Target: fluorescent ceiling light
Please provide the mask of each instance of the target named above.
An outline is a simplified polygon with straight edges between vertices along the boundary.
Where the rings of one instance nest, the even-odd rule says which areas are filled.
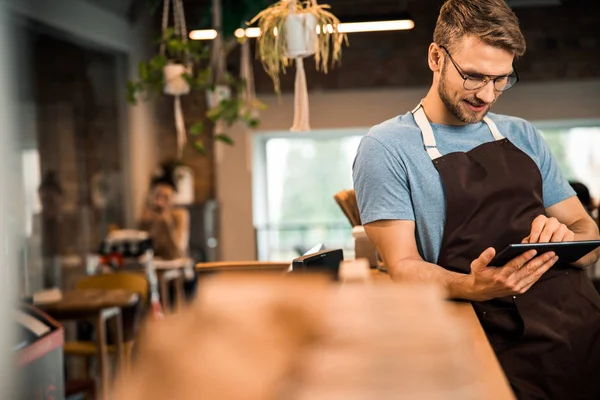
[[[380,31],[410,30],[414,28],[414,22],[411,20],[390,20],[388,21],[355,22],[351,23],[341,23],[338,27],[338,31],[342,33],[371,32]]]
[[[212,40],[216,38],[217,36],[217,31],[213,29],[210,29],[206,30],[194,30],[189,33],[189,38],[193,40]]]
[[[259,37],[261,32],[259,27],[251,27],[245,29],[241,28],[237,29],[234,33],[236,37],[241,38],[246,37],[250,38],[254,38]]]
[[[377,21],[342,23],[338,24],[338,31],[342,33],[353,33],[368,32],[385,31],[408,30],[413,29],[415,25],[413,21],[409,19],[403,19],[399,20]],[[189,37],[194,40],[211,40],[216,38],[217,33],[214,29],[208,30],[195,30],[190,32]],[[260,36],[260,30],[257,26],[244,29],[240,28],[235,31],[235,36],[239,38],[247,37],[250,38],[255,38]],[[332,25],[328,25],[326,30],[331,33],[333,29]],[[317,33],[320,33],[320,27],[317,25]]]

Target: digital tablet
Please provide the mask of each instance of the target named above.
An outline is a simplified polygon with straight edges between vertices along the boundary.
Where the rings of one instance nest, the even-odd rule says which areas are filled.
[[[559,258],[559,260],[570,263],[578,260],[595,249],[600,246],[600,240],[593,240],[590,241],[556,242],[544,243],[535,243],[531,244],[527,243],[513,244],[510,245],[496,255],[492,261],[487,265],[492,266],[503,266],[511,260],[529,250],[533,249],[537,251],[536,257],[552,250]]]

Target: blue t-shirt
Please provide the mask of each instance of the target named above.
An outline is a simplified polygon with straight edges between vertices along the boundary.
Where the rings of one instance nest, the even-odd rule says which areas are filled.
[[[443,187],[440,176],[424,148],[421,132],[410,112],[374,126],[362,139],[353,166],[353,177],[362,223],[366,224],[380,220],[414,220],[416,225],[416,240],[421,257],[428,262],[436,263],[440,252],[445,220],[445,204]],[[575,195],[574,191],[563,176],[547,144],[533,125],[522,119],[488,113],[488,117],[495,122],[500,132],[517,147],[530,156],[540,169],[543,180],[543,192],[544,206],[548,207]],[[442,155],[457,151],[466,152],[483,143],[495,140],[486,124],[482,122],[463,126],[452,126],[431,124],[438,148]]]

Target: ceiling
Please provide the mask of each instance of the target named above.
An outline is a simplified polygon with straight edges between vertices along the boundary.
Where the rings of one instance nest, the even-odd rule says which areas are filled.
[[[97,6],[106,10],[116,15],[121,16],[126,16],[130,13],[133,3],[138,0],[85,0],[92,3],[93,3]]]
[[[384,17],[388,15],[395,15],[405,12],[418,14],[428,12],[432,9],[439,9],[445,0],[324,0],[319,3],[325,3],[330,5],[333,13],[337,15],[342,21],[356,17]],[[160,4],[163,0],[82,0],[90,2],[116,15],[131,18],[133,13],[145,12],[148,8],[148,4]],[[194,21],[209,18],[211,0],[184,0],[185,9],[189,22],[194,26]],[[533,9],[551,7],[584,0],[506,0],[509,5],[514,8],[529,8]],[[224,13],[231,12],[231,7],[240,8],[243,4],[264,3],[273,3],[275,0],[221,0]]]
[[[507,4],[512,8],[533,7],[558,6],[561,5],[562,0],[506,0]]]

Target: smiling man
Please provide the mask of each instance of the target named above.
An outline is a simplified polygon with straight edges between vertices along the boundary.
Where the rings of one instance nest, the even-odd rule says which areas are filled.
[[[600,298],[582,269],[599,258],[594,251],[573,264],[565,263],[551,252],[540,254],[530,251],[503,265],[490,265],[495,254],[511,243],[527,242],[531,243],[599,239],[598,229],[563,176],[546,143],[533,126],[525,120],[489,112],[502,93],[514,86],[519,80],[513,61],[525,53],[525,42],[516,17],[503,0],[448,0],[441,9],[428,54],[428,64],[433,73],[433,83],[425,98],[414,110],[373,127],[361,142],[353,168],[354,184],[366,233],[377,247],[394,280],[434,281],[446,287],[450,297],[470,301],[519,399],[600,399]]]

